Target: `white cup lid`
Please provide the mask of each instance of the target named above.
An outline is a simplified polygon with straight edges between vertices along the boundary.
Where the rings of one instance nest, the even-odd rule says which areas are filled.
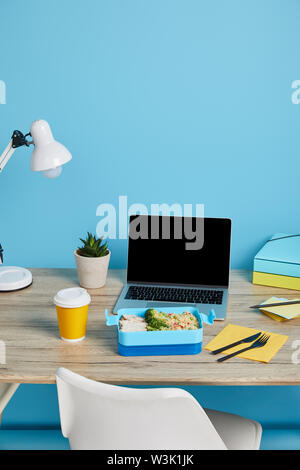
[[[86,289],[79,287],[75,287],[73,288],[69,288],[60,290],[54,297],[54,304],[61,307],[68,308],[76,308],[81,307],[90,303],[91,302],[91,298]]]
[[[11,291],[21,289],[28,286],[32,283],[32,276],[31,272],[24,268],[12,266],[0,266],[0,291]]]

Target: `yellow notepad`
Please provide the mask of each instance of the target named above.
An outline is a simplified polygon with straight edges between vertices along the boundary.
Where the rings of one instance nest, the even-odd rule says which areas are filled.
[[[263,362],[268,363],[285,343],[289,337],[287,336],[263,331],[245,327],[231,324],[228,324],[220,333],[205,346],[205,349],[211,350],[215,350],[259,332],[269,335],[270,337],[266,345],[260,348],[250,350],[240,354],[237,357]],[[246,344],[241,344],[233,348],[224,351],[224,355],[230,354],[237,351],[250,346],[251,342]]]
[[[300,316],[300,304],[293,304],[291,305],[287,305],[271,307],[263,308],[260,309],[261,311],[277,321],[286,321]],[[286,302],[289,300],[285,298],[272,297],[261,303],[267,303],[267,304],[271,303]],[[295,300],[300,300],[298,299],[292,299]]]
[[[283,275],[271,274],[262,272],[254,271],[253,274],[253,283],[255,284],[269,286],[278,287],[287,289],[300,290],[300,277],[295,277]]]

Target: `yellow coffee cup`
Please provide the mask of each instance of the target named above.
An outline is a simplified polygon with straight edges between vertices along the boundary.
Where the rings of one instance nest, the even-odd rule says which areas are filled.
[[[88,313],[88,307],[91,301],[91,298],[86,289],[80,287],[61,289],[54,297],[54,302],[56,306],[57,315],[60,334],[62,340],[71,342],[75,342],[83,340],[86,334],[86,330]]]

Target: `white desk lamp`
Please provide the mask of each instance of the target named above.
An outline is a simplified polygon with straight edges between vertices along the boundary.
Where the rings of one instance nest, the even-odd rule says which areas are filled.
[[[17,147],[34,145],[34,149],[32,153],[30,166],[32,171],[40,171],[48,178],[57,178],[61,173],[62,169],[62,165],[71,160],[72,156],[65,146],[54,140],[49,124],[43,120],[37,120],[32,123],[29,134],[24,135],[21,131],[15,130],[9,143],[0,157],[0,174]],[[9,266],[0,266],[0,291],[12,291],[22,289],[32,284],[32,275],[30,271],[24,268]],[[2,254],[3,250],[0,244],[0,265],[3,260]],[[32,141],[27,140],[28,135],[32,137]]]

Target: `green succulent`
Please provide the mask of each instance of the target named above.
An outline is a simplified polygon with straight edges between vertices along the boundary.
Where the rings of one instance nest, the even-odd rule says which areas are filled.
[[[86,239],[80,239],[83,244],[83,246],[78,248],[77,253],[82,256],[87,257],[102,257],[108,254],[109,252],[108,248],[107,247],[107,242],[102,242],[102,236],[101,238],[97,238],[97,237],[88,232],[87,231],[87,235]]]

